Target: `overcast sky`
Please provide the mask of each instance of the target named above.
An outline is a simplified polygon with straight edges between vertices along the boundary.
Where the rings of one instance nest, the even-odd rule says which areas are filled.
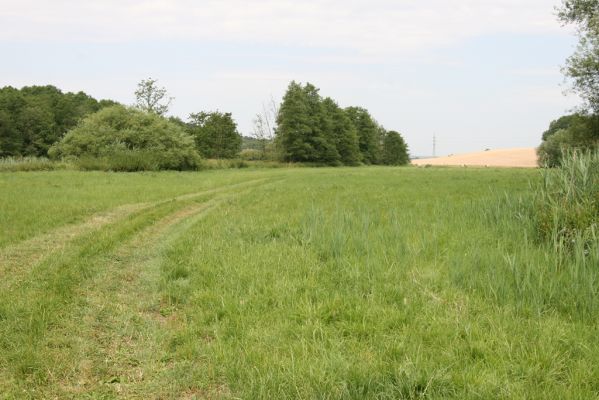
[[[367,108],[382,125],[404,134],[413,155],[431,155],[433,133],[437,136],[439,155],[493,148],[536,147],[549,122],[572,109],[579,102],[573,95],[563,96],[566,86],[559,69],[577,44],[572,30],[557,23],[554,8],[560,0],[328,0],[314,1],[280,0],[163,0],[147,1],[125,0],[68,1],[0,0],[0,86],[52,84],[66,91],[84,91],[98,98],[108,98],[132,105],[137,81],[153,76],[175,97],[171,114],[186,118],[190,112],[216,110],[232,112],[243,134],[251,133],[253,116],[271,95],[279,102],[290,80],[313,83],[321,89],[321,94],[336,99],[341,106],[359,105]]]

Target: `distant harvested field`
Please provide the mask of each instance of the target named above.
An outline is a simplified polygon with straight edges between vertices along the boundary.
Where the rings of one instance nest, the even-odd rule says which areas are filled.
[[[533,168],[537,167],[537,156],[535,148],[515,148],[511,149],[491,150],[487,151],[454,155],[443,157],[412,160],[412,164],[420,166],[426,165],[465,166],[513,167]]]

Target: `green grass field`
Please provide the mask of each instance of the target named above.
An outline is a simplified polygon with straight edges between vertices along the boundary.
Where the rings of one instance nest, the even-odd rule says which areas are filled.
[[[530,226],[503,200],[529,196],[529,181],[540,180],[539,171],[447,168],[365,168],[228,170],[187,173],[154,173],[124,174],[68,171],[0,173],[0,398],[151,399],[284,399],[448,399],[586,399],[599,398],[599,266],[593,261],[563,259],[533,237]]]

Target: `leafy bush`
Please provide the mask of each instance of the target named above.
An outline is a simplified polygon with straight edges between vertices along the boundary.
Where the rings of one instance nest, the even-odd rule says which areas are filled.
[[[117,105],[109,107],[87,117],[75,128],[67,133],[65,137],[48,151],[51,157],[73,159],[81,169],[96,169],[120,171],[161,170],[169,169],[180,170],[197,169],[200,165],[200,158],[195,149],[193,139],[182,128],[162,117],[155,114]]]
[[[570,132],[566,130],[559,130],[559,131],[547,138],[540,146],[537,151],[538,157],[538,162],[540,166],[553,168],[559,166],[562,160],[562,156],[563,152],[570,148],[572,141]]]
[[[587,150],[597,148],[599,144],[599,117],[595,115],[579,114],[573,114],[559,118],[551,123],[548,130],[543,133],[543,141],[537,151],[538,155],[539,165],[543,167],[556,167],[560,166],[564,154],[576,150]]]
[[[542,170],[543,178],[542,184],[535,192],[533,212],[536,226],[542,238],[549,239],[559,246],[569,246],[574,243],[579,242],[588,243],[597,241],[599,217],[599,151],[571,151],[566,153],[562,160],[559,168]]]
[[[242,138],[237,129],[237,125],[233,119],[231,113],[222,113],[217,111],[215,112],[204,112],[194,113],[190,115],[190,121],[188,131],[195,139],[196,147],[202,156],[208,158],[233,158],[240,152],[242,143]]]

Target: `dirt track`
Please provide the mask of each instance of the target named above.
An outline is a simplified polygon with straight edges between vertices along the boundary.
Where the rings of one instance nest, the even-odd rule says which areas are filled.
[[[467,166],[510,167],[516,167],[533,168],[537,167],[537,157],[535,148],[515,148],[511,149],[492,150],[480,152],[463,154],[458,154],[445,157],[412,160],[412,164],[420,166],[427,165]]]

